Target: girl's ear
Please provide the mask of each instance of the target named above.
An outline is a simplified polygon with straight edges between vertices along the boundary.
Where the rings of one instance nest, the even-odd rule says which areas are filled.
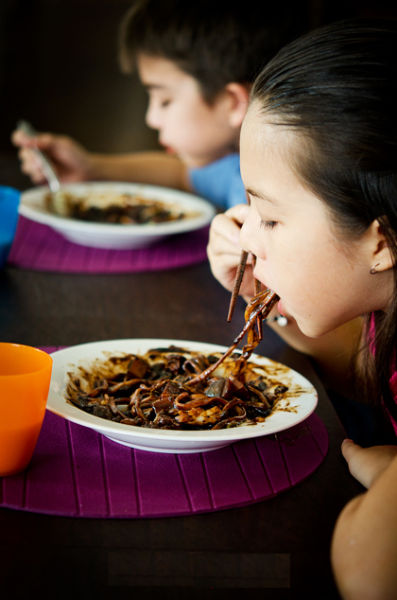
[[[372,222],[370,229],[371,244],[370,248],[372,265],[371,265],[370,273],[383,272],[392,269],[394,265],[393,255],[387,238],[384,233],[384,229],[380,221],[377,219]]]
[[[229,124],[233,127],[240,128],[248,107],[250,90],[247,86],[236,82],[233,82],[226,85],[225,92],[228,96],[229,108]]]

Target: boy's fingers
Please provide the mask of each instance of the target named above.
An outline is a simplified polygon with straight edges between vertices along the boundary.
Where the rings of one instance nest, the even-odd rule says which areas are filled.
[[[44,134],[39,134],[35,139],[35,145],[41,150],[46,151],[50,151],[56,144],[56,139],[52,134],[46,133],[42,133]]]
[[[56,138],[52,134],[48,133],[41,133],[34,136],[29,136],[24,132],[20,130],[15,130],[11,135],[11,139],[14,144],[19,146],[32,148],[33,147],[38,147],[42,149],[50,148],[49,147],[54,144]]]
[[[27,135],[22,131],[17,129],[17,130],[13,131],[11,135],[11,139],[12,143],[18,146],[30,146],[34,145],[34,139],[36,138],[33,138]]]
[[[33,151],[29,148],[22,148],[19,152],[19,158],[28,169],[41,169],[42,165],[42,162],[39,156]]]

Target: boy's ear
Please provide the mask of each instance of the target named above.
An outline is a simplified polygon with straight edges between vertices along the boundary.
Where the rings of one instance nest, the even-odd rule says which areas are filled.
[[[229,117],[229,124],[233,127],[241,127],[245,115],[248,108],[250,90],[247,86],[236,82],[233,82],[226,85],[225,91],[228,96],[230,106]]]
[[[394,258],[387,238],[384,233],[384,229],[381,222],[377,219],[371,223],[370,228],[371,246],[370,244],[371,260],[372,263],[371,268],[375,270],[375,272],[383,272],[393,268],[394,264]]]

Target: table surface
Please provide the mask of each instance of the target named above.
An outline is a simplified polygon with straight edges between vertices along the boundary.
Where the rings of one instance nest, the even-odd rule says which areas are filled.
[[[323,463],[308,479],[276,497],[247,507],[185,517],[146,519],[82,519],[42,515],[5,509],[0,509],[0,581],[3,588],[13,592],[13,597],[25,597],[29,591],[38,590],[41,596],[62,598],[76,592],[87,598],[122,598],[134,591],[138,598],[219,598],[221,593],[235,599],[249,594],[250,599],[331,598],[339,598],[333,583],[329,560],[330,539],[337,516],[345,503],[363,490],[349,474],[339,450],[344,431],[320,381],[306,357],[287,347],[272,331],[265,329],[265,336],[258,351],[304,374],[317,388],[319,395],[317,413],[326,425],[329,436],[329,451]],[[244,303],[238,302],[232,323],[228,324],[225,318],[230,295],[213,279],[207,262],[191,267],[159,272],[118,275],[81,275],[26,271],[9,267],[0,272],[0,339],[37,346],[71,345],[98,340],[147,337],[195,340],[228,345],[242,328]]]

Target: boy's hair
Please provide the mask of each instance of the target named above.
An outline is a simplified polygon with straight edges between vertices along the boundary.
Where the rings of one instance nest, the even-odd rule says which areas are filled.
[[[260,4],[263,16],[258,16],[258,4],[252,0],[155,0],[136,0],[123,18],[120,28],[119,46],[121,67],[126,72],[134,71],[139,53],[164,58],[171,61],[184,72],[193,77],[199,83],[204,100],[210,103],[229,82],[251,85],[264,64],[286,43],[306,30],[306,19],[304,11],[297,9],[295,0],[285,0],[281,3],[273,2]]]
[[[295,169],[314,193],[323,200],[330,210],[335,224],[346,238],[359,238],[376,218],[380,222],[394,259],[395,291],[387,312],[377,311],[374,316],[376,335],[375,343],[376,351],[372,378],[368,376],[361,394],[374,397],[379,403],[381,397],[397,420],[397,406],[390,394],[389,383],[391,365],[396,366],[397,332],[397,73],[397,21],[378,19],[352,19],[331,24],[303,36],[282,49],[265,67],[254,83],[251,94],[253,101],[259,104],[265,121],[293,129],[304,139],[303,150],[294,157]],[[367,367],[372,363],[369,345],[366,349]],[[367,333],[371,333],[368,316]]]

